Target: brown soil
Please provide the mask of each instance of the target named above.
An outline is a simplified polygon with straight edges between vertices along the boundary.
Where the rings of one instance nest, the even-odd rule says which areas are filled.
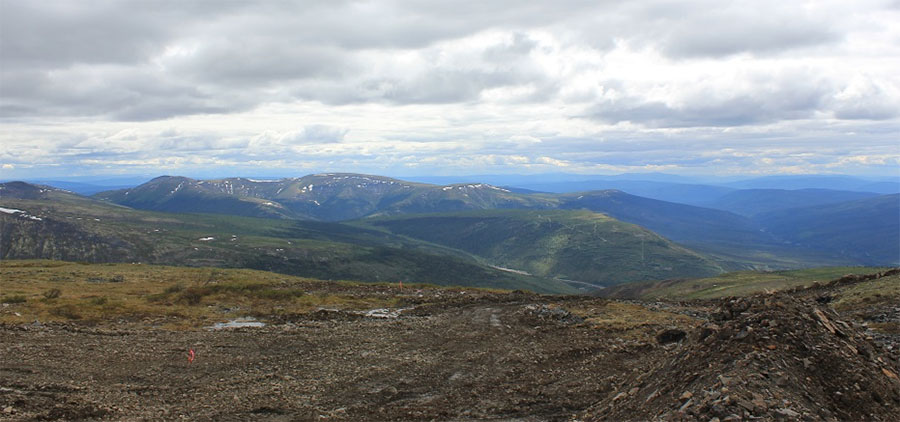
[[[408,299],[399,318],[378,318],[347,311],[325,310],[270,319],[266,327],[212,331],[205,329],[174,331],[138,325],[33,324],[0,326],[0,420],[318,420],[386,421],[391,420],[703,420],[894,420],[900,412],[900,384],[896,337],[876,337],[850,314],[839,315],[821,298],[822,292],[795,292],[698,303],[636,303],[584,297],[559,298],[518,293],[454,292],[438,300]],[[196,351],[194,363],[187,362],[188,349]]]

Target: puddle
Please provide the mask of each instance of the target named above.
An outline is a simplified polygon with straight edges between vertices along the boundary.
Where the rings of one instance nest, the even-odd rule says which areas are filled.
[[[212,330],[219,330],[233,328],[258,327],[264,327],[265,323],[259,321],[251,317],[245,318],[239,318],[226,322],[221,323],[217,323],[206,328]]]

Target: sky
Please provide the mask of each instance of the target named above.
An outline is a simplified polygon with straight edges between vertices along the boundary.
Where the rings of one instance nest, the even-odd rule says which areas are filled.
[[[456,1],[50,1],[0,0],[0,179],[131,174],[175,174],[193,176],[298,176],[328,170],[394,175],[528,174],[552,173],[605,174],[651,172],[690,175],[843,174],[900,177],[900,1],[657,0]]]

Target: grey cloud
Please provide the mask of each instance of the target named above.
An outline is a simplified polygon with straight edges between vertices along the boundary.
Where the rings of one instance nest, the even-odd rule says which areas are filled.
[[[262,39],[252,36],[243,39],[231,40],[216,40],[206,45],[191,57],[172,63],[170,70],[174,76],[226,86],[264,86],[274,83],[284,83],[293,80],[315,77],[329,79],[342,77],[358,70],[358,66],[350,55],[331,47],[297,44],[276,39]]]
[[[537,43],[517,34],[511,42],[482,47],[479,54],[456,55],[439,49],[420,50],[420,61],[411,66],[366,73],[357,76],[347,74],[345,79],[325,77],[300,81],[294,85],[290,95],[300,99],[321,101],[330,104],[342,104],[368,102],[399,104],[441,104],[467,102],[478,100],[481,93],[488,89],[528,84],[535,87],[535,93],[524,100],[535,101],[546,99],[556,92],[556,82],[548,78],[530,62],[527,54]],[[389,56],[385,60],[389,62],[395,60]],[[480,61],[487,57],[489,61]]]
[[[898,110],[896,103],[892,104],[887,102],[870,103],[860,102],[849,104],[845,103],[837,106],[834,111],[835,118],[843,119],[856,120],[860,119],[869,120],[882,120],[891,119],[900,116],[900,110]]]
[[[448,15],[401,2],[378,5],[326,1],[301,4],[268,3],[255,7],[242,7],[243,2],[226,2],[217,8],[208,3],[99,3],[67,2],[33,6],[25,2],[3,3],[0,81],[4,87],[0,107],[4,118],[46,115],[69,116],[105,115],[114,120],[145,121],[194,114],[221,114],[245,110],[264,103],[315,100],[336,104],[353,102],[436,103],[471,101],[484,89],[515,83],[526,78],[510,64],[493,69],[468,68],[467,63],[434,65],[424,69],[402,69],[397,75],[372,73],[358,55],[372,48],[388,49],[380,54],[392,61],[392,49],[421,48],[439,40],[466,36],[494,25],[486,16],[473,19],[463,7]],[[510,45],[499,46],[486,55],[504,61],[532,47],[534,43],[519,34]],[[534,8],[502,7],[492,6],[511,23],[535,12]],[[566,16],[565,9],[554,9],[557,19]]]
[[[289,143],[337,143],[343,140],[349,130],[344,128],[339,128],[326,125],[309,125],[304,127],[301,131],[291,136],[287,141]]]
[[[223,114],[241,111],[252,108],[250,104],[246,104],[244,108],[235,103],[220,104],[218,100],[206,101],[201,98],[183,96],[179,98],[168,98],[164,97],[144,98],[110,114],[111,118],[115,120],[135,122],[161,120],[183,115],[204,114]]]
[[[0,15],[0,60],[7,66],[44,66],[61,63],[129,63],[141,61],[153,48],[156,43],[165,33],[165,27],[152,20],[118,10],[110,3],[101,3],[86,7],[75,2],[55,3],[4,1]]]
[[[185,114],[234,112],[248,109],[257,103],[249,93],[237,91],[220,91],[195,85],[187,81],[179,81],[157,72],[120,66],[96,67],[81,66],[51,73],[30,74],[25,71],[2,72],[4,90],[1,104],[8,113],[4,117],[38,114],[46,116],[77,116],[104,115],[113,120],[142,121],[163,119]],[[4,88],[9,81],[12,88],[8,91]]]
[[[732,4],[709,0],[690,2],[647,1],[637,2],[574,0],[561,2],[481,1],[404,1],[366,2],[325,0],[297,2],[99,2],[77,1],[47,2],[3,1],[0,18],[0,85],[0,117],[7,119],[46,116],[101,116],[112,120],[145,121],[195,114],[223,114],[244,111],[270,102],[319,101],[329,105],[354,103],[419,104],[463,103],[477,101],[486,89],[528,85],[535,93],[517,100],[526,102],[556,99],[563,81],[531,60],[540,43],[528,33],[545,31],[553,34],[564,47],[586,42],[598,50],[612,48],[617,40],[661,51],[668,56],[681,59],[724,56],[740,53],[769,54],[841,41],[845,29],[790,2]],[[608,122],[632,121],[658,127],[679,127],[695,125],[730,126],[806,117],[814,111],[822,111],[821,97],[826,94],[802,84],[800,89],[781,87],[775,92],[739,93],[723,98],[695,98],[677,105],[646,99],[641,92],[631,92],[622,100],[598,103],[587,112],[591,117]],[[879,94],[827,103],[840,119],[889,118],[895,103],[888,94]],[[495,45],[477,46],[456,58],[439,43],[489,31],[511,34],[509,41]],[[404,55],[415,55],[414,65],[405,66]],[[452,56],[444,60],[431,60],[444,54]]]
[[[595,105],[589,113],[595,118],[612,124],[626,121],[643,124],[652,127],[733,126],[738,126],[769,122],[780,119],[801,118],[812,114],[813,108],[790,111],[774,109],[767,103],[751,97],[739,97],[713,103],[696,103],[679,106],[672,106],[656,101],[641,102],[636,99],[631,105],[625,102]]]
[[[624,42],[642,48],[651,48],[673,58],[695,58],[728,56],[743,53],[758,55],[771,55],[807,47],[834,44],[843,38],[842,30],[838,28],[842,16],[826,16],[817,14],[822,8],[806,8],[800,2],[767,1],[745,2],[723,2],[715,0],[700,0],[688,2],[661,1],[622,2],[615,7],[572,19],[577,31],[597,48],[602,50],[614,48],[617,42]]]
[[[523,56],[529,54],[538,44],[536,41],[530,38],[526,34],[520,33],[514,33],[511,42],[507,44],[492,46],[486,49],[483,54],[484,59],[489,62],[501,63],[508,63],[512,61],[521,60]]]
[[[302,149],[313,145],[320,147],[339,144],[349,131],[348,129],[318,124],[312,124],[295,131],[283,132],[266,131],[253,137],[230,156],[239,156],[243,155],[257,157],[266,157],[270,158],[292,156]],[[328,152],[320,149],[320,153]]]
[[[752,89],[736,89],[722,93],[713,82],[705,86],[701,83],[671,103],[644,98],[641,92],[631,92],[619,81],[609,81],[603,84],[624,93],[624,96],[600,99],[585,112],[587,117],[610,123],[629,122],[641,124],[650,127],[666,127],[670,128],[716,126],[739,126],[807,118],[826,107],[826,98],[834,89],[829,84],[804,71],[770,75],[757,74],[745,76],[751,84]]]
[[[374,89],[367,90],[370,95],[383,98],[396,103],[448,103],[470,101],[476,99],[482,90],[489,88],[514,84],[517,75],[504,72],[491,72],[464,70],[450,70],[436,69],[410,81],[370,81],[369,86]]]
[[[786,7],[784,11],[771,10],[764,4],[739,4],[725,5],[717,3],[691,17],[674,20],[663,33],[664,38],[663,47],[666,52],[677,57],[710,56],[724,56],[747,52],[761,54],[791,50],[797,48],[831,43],[839,40],[841,36],[829,22],[818,20],[803,11],[799,5]]]

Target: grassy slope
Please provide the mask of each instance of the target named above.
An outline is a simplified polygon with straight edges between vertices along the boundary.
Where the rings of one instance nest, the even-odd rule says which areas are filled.
[[[387,229],[394,233],[466,251],[481,257],[491,264],[526,271],[533,274],[601,284],[613,284],[666,277],[706,276],[720,273],[721,269],[708,259],[671,242],[648,230],[599,214],[587,211],[536,210],[492,210],[454,213],[411,215],[361,220],[358,224]]]
[[[353,228],[339,224],[251,218],[219,215],[175,214],[138,211],[81,198],[51,201],[31,200],[2,200],[0,206],[22,209],[43,217],[43,221],[28,220],[3,214],[0,254],[3,258],[44,258],[78,260],[94,262],[142,262],[193,266],[244,267],[326,279],[344,279],[366,281],[385,281],[426,282],[445,285],[469,285],[563,293],[572,293],[578,291],[562,282],[500,271],[477,263],[464,253],[393,236],[380,231]],[[208,237],[215,239],[207,241],[199,240]]]
[[[9,304],[0,311],[0,322],[24,323],[36,320],[45,321],[80,320],[88,323],[115,320],[130,322],[150,322],[152,326],[197,327],[237,317],[253,316],[268,317],[311,312],[323,307],[331,309],[358,310],[400,306],[404,300],[418,291],[451,293],[456,290],[427,285],[407,285],[401,289],[395,284],[365,284],[349,282],[330,282],[261,271],[241,269],[195,268],[132,264],[83,264],[59,261],[37,260],[8,260],[0,262],[0,302]]]
[[[826,282],[850,274],[870,274],[886,270],[888,268],[876,267],[824,267],[820,268],[798,270],[767,272],[742,271],[723,274],[715,277],[692,279],[670,280],[638,283],[612,288],[602,292],[603,296],[651,299],[659,298],[680,299],[706,299],[733,296],[739,296],[800,286],[808,286],[815,282]]]
[[[869,281],[865,283],[859,283],[841,288],[839,296],[835,302],[835,306],[839,309],[851,309],[864,304],[870,304],[881,301],[891,301],[895,304],[897,303],[896,299],[900,297],[900,274]]]

